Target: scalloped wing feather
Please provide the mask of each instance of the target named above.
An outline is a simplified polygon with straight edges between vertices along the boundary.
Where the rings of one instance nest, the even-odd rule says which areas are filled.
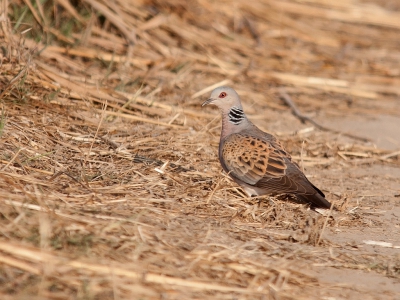
[[[263,139],[245,134],[231,134],[224,142],[222,152],[222,159],[228,171],[232,176],[237,178],[250,185],[254,185],[262,179],[280,178],[285,176],[287,167],[284,154],[286,154],[282,147],[276,148],[269,142]]]

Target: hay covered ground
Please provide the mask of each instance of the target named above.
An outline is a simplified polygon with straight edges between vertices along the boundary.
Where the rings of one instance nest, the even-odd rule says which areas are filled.
[[[0,298],[8,299],[399,299],[400,295],[400,91],[400,4],[395,0],[217,1],[206,0],[136,1],[67,0],[47,1],[4,0],[0,5],[0,150]],[[247,115],[261,128],[278,136],[315,185],[321,188],[337,209],[324,216],[293,202],[267,197],[249,200],[221,169],[217,156],[221,117],[215,107],[200,108],[214,86],[232,85],[242,97]],[[292,112],[286,94],[307,118],[303,124]]]

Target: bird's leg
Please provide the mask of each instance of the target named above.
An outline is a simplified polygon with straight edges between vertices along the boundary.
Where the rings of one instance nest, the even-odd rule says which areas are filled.
[[[255,213],[260,207],[260,206],[262,199],[256,194],[254,192],[251,188],[246,187],[242,187],[245,192],[247,195],[247,200],[249,200],[249,202],[253,202],[250,200],[254,200],[253,197],[256,197],[256,204],[252,205],[251,214],[253,218],[253,220],[257,221],[257,220],[259,221],[255,214]]]

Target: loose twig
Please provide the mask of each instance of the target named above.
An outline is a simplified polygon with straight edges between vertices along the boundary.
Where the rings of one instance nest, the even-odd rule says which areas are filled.
[[[19,71],[17,75],[13,77],[7,85],[0,94],[0,100],[4,96],[6,92],[13,88],[16,83],[27,73],[31,63],[31,56],[29,56],[29,58],[25,66]]]
[[[344,132],[326,127],[318,123],[312,119],[304,115],[300,112],[295,104],[291,98],[286,92],[284,88],[280,88],[279,91],[281,98],[292,110],[293,115],[297,117],[302,123],[308,122],[312,124],[317,128],[324,131],[329,131],[334,133],[341,134],[345,136],[365,142],[369,142],[371,140],[370,139],[356,135],[350,133]]]
[[[63,171],[59,171],[49,178],[49,181],[53,181],[56,178],[63,174],[69,177],[76,182],[82,186],[82,187],[90,192],[94,192],[87,186],[86,186],[80,181],[67,172]]]
[[[3,167],[0,171],[4,171],[6,168],[12,164],[22,150],[25,150],[25,148],[20,148],[10,161],[6,164],[7,165]]]
[[[148,157],[137,155],[136,154],[132,161],[135,163],[147,163],[151,164],[153,163],[157,165],[157,166],[161,166],[165,163],[164,162],[160,160],[154,159]],[[181,166],[173,163],[169,163],[169,165],[177,171],[180,172],[187,172],[193,170],[193,168],[188,169]]]

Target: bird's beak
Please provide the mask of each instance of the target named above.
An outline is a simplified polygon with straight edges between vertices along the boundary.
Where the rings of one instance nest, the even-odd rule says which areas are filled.
[[[211,98],[207,99],[202,105],[202,107],[207,105],[213,102],[215,99]]]

